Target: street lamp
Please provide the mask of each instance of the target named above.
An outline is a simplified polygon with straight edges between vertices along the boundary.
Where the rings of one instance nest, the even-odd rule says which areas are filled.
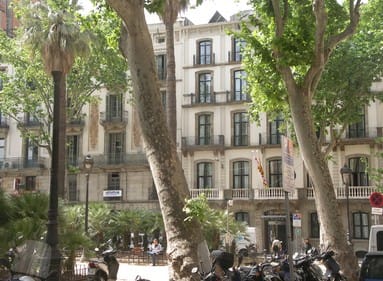
[[[350,245],[352,245],[350,234],[351,234],[350,220],[349,213],[349,192],[350,180],[353,170],[350,168],[345,164],[340,170],[341,175],[342,177],[342,181],[345,186],[346,203],[347,221],[347,243]]]
[[[86,171],[86,189],[85,208],[85,233],[88,234],[88,212],[89,194],[89,173],[93,166],[94,162],[93,157],[92,159],[91,155],[87,155],[84,160],[83,165],[84,163],[84,168]]]
[[[229,231],[229,207],[232,207],[233,205],[233,200],[227,200],[227,207],[226,205],[227,216],[226,233],[225,242],[226,244],[226,251],[229,251],[230,236]]]

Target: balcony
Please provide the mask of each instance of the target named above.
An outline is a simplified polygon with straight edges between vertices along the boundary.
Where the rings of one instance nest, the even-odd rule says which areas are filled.
[[[20,157],[16,157],[14,158],[9,158],[1,159],[0,162],[0,171],[18,170],[23,169],[29,169],[34,168],[41,169],[46,168],[45,161],[46,163],[46,158],[31,159],[27,159]]]
[[[113,166],[126,165],[137,166],[148,165],[148,160],[147,162],[146,154],[142,153],[105,153],[107,154],[92,156],[94,160],[94,167]],[[78,163],[82,163],[81,161]]]
[[[214,92],[209,95],[204,96],[204,99],[201,99],[198,95],[194,93],[186,94],[184,96],[183,105],[181,106],[185,107],[215,105],[220,105],[228,103],[233,104],[243,104],[251,101],[251,97],[243,93],[236,93],[228,91],[224,91],[222,92]]]
[[[349,199],[369,199],[370,194],[375,191],[376,191],[376,187],[374,186],[350,186],[349,189]],[[346,199],[346,188],[343,186],[339,187],[336,187],[336,199]],[[313,188],[307,188],[307,198],[310,199],[314,199],[314,195]]]
[[[191,198],[195,198],[204,193],[208,200],[223,200],[228,198],[238,200],[277,200],[275,199],[284,200],[285,198],[285,191],[280,187],[269,187],[271,188],[240,189],[228,189],[222,190],[218,189],[190,189],[190,194]],[[288,194],[290,200],[298,200],[298,193],[295,189],[294,192]]]
[[[214,136],[199,137],[195,136],[187,137],[182,137],[182,146],[181,148],[184,155],[188,152],[200,151],[209,150],[214,150],[218,151],[223,152],[225,144],[224,137],[224,135],[216,135]]]
[[[124,129],[128,122],[128,111],[123,111],[118,114],[115,112],[100,112],[100,124],[106,128],[104,129],[112,129],[110,128],[117,129]]]

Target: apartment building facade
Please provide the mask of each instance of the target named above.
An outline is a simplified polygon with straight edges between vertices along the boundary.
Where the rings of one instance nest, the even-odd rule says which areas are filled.
[[[175,30],[175,44],[177,91],[177,147],[192,198],[204,193],[213,207],[229,210],[236,218],[256,228],[258,250],[269,249],[272,240],[276,238],[286,242],[286,203],[282,177],[281,134],[279,129],[284,120],[268,118],[267,112],[263,114],[259,125],[250,121],[247,112],[250,99],[246,92],[245,73],[242,66],[240,50],[241,42],[229,35],[226,30],[239,28],[236,16],[228,21],[216,12],[208,24],[194,25],[186,18],[176,23]],[[143,148],[141,134],[134,107],[129,101],[131,93],[111,93],[105,90],[98,93],[99,103],[86,106],[83,110],[84,120],[71,120],[67,127],[67,163],[66,200],[81,204],[85,201],[87,173],[89,176],[89,202],[107,202],[117,209],[136,209],[140,208],[159,211],[159,205],[153,181]],[[365,171],[365,159],[374,167],[382,167],[383,163],[374,156],[381,148],[375,141],[376,137],[381,136],[383,127],[382,104],[377,101],[360,111],[361,121],[350,126],[337,147],[332,153],[332,159],[329,163],[343,221],[347,225],[346,190],[341,178],[340,169],[345,163],[353,170],[349,193],[349,215],[351,222],[351,236],[355,251],[367,250],[369,227],[381,219],[372,214],[368,199],[370,194],[375,188]],[[1,188],[9,192],[32,191],[49,192],[50,157],[45,150],[20,137],[15,121],[2,116],[0,130],[0,166]],[[294,151],[295,189],[288,195],[294,247],[299,249],[302,237],[309,237],[315,245],[321,244],[319,223],[311,184],[298,150]],[[166,41],[164,25],[152,23],[149,27],[152,36],[160,88],[164,96],[166,72]],[[89,154],[94,161],[91,171],[84,169],[83,160]],[[31,117],[20,112],[20,118],[32,127],[37,125]],[[372,86],[383,88],[379,83]],[[261,165],[264,172],[263,177],[260,171]]]

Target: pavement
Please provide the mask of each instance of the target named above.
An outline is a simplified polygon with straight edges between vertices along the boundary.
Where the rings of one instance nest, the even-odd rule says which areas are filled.
[[[168,266],[161,266],[141,265],[137,265],[124,263],[120,263],[117,281],[135,281],[137,276],[139,276],[142,278],[147,279],[151,281],[164,281],[169,280],[168,270]]]

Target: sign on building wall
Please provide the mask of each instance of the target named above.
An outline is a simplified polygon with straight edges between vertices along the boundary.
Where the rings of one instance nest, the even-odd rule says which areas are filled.
[[[288,138],[284,136],[282,136],[282,161],[283,183],[283,189],[288,192],[293,192],[294,190],[294,183],[295,177],[294,166],[293,145],[292,141]]]

